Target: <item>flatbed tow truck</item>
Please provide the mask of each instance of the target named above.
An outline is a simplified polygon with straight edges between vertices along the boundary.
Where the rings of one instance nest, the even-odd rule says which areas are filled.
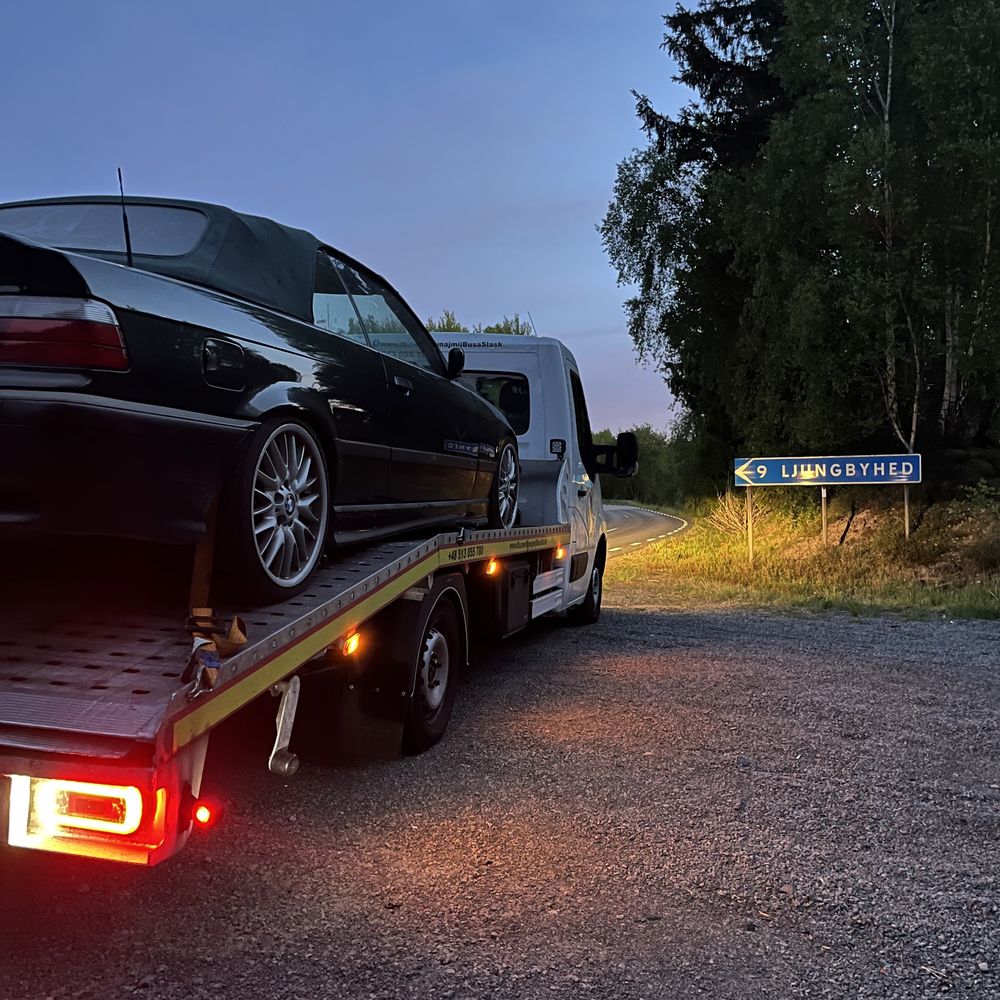
[[[10,845],[154,865],[179,850],[209,802],[199,799],[201,776],[211,729],[270,689],[281,694],[276,740],[268,764],[277,774],[292,774],[296,759],[288,750],[299,691],[299,671],[308,666],[342,676],[340,699],[330,701],[330,727],[341,721],[340,739],[376,730],[381,744],[401,741],[424,651],[416,647],[440,602],[449,602],[461,628],[458,649],[447,649],[453,669],[467,654],[466,628],[494,626],[499,633],[510,632],[561,603],[559,552],[570,542],[563,525],[542,528],[447,533],[425,540],[386,543],[352,553],[321,568],[306,593],[279,605],[237,610],[250,641],[221,662],[211,685],[192,654],[194,641],[174,600],[161,610],[141,609],[120,592],[127,579],[110,579],[87,596],[53,592],[45,573],[3,595],[8,622],[0,639],[0,772],[6,776],[7,840]],[[469,595],[495,597],[493,622],[477,619]],[[369,660],[380,646],[379,665],[362,669],[351,662]],[[209,621],[188,622],[188,628],[211,635]],[[530,596],[519,583],[531,576]],[[135,566],[117,568],[135,578]]]
[[[524,506],[541,523],[507,530],[461,530],[335,554],[316,574],[306,592],[281,604],[256,608],[207,609],[212,545],[208,539],[182,567],[180,591],[161,554],[91,552],[82,560],[76,543],[60,543],[47,554],[30,545],[10,559],[0,587],[0,831],[8,846],[150,865],[179,852],[194,828],[211,824],[215,805],[202,791],[202,774],[212,730],[267,691],[280,698],[268,768],[283,777],[294,773],[299,760],[290,748],[301,693],[330,748],[386,756],[427,749],[442,735],[450,717],[456,677],[468,661],[470,637],[504,638],[546,614],[565,611],[584,624],[599,615],[606,532],[596,470],[629,473],[636,461],[591,443],[575,360],[558,342],[532,337],[514,353],[498,343],[466,352],[485,379],[521,377],[545,418],[520,435]],[[563,388],[553,387],[552,372],[561,366]],[[94,567],[81,587],[79,565]]]

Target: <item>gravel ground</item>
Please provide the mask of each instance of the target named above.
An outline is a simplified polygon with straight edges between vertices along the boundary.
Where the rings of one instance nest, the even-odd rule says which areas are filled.
[[[364,765],[305,765],[291,784],[269,777],[263,768],[272,717],[251,709],[222,735],[210,779],[231,798],[223,823],[162,867],[144,870],[13,851],[0,856],[0,997],[21,1000],[48,997],[250,998],[543,997],[671,998],[1000,996],[1000,763],[996,626],[985,623],[920,622],[734,611],[619,608],[586,631],[550,624],[484,655],[461,690],[454,726],[442,744],[421,758]]]

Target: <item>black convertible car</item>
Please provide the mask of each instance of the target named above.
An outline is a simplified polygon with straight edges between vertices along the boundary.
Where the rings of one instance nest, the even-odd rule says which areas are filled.
[[[329,542],[350,543],[413,529],[466,522],[510,528],[516,517],[519,471],[515,435],[498,410],[456,381],[465,359],[454,349],[446,360],[411,309],[383,278],[302,230],[209,204],[150,198],[116,198],[78,197],[0,204],[0,525],[183,543],[200,539],[216,502],[220,548],[246,595],[273,601],[302,588]]]

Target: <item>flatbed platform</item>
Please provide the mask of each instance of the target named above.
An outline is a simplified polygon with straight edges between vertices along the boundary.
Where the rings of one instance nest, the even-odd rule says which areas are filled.
[[[35,751],[115,759],[130,755],[169,756],[265,691],[441,566],[559,545],[569,540],[566,526],[495,531],[451,532],[429,538],[394,541],[343,553],[325,563],[306,592],[275,606],[220,609],[224,616],[240,615],[247,629],[248,645],[224,662],[213,689],[196,693],[184,675],[192,650],[192,637],[185,629],[191,555],[178,550],[74,540],[40,550],[26,546],[3,555],[7,571],[0,586],[0,751]],[[81,578],[81,566],[89,567],[85,580]]]

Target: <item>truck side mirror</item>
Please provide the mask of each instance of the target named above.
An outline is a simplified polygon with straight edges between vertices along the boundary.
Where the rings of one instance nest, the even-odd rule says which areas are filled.
[[[638,469],[638,443],[635,434],[630,432],[623,432],[618,435],[616,445],[590,445],[588,471],[591,476],[602,473],[624,478],[634,476]]]
[[[620,478],[627,478],[635,475],[638,470],[638,442],[635,434],[631,432],[623,432],[618,434],[617,439],[614,466],[615,475]]]
[[[449,351],[447,362],[447,378],[452,381],[459,376],[463,371],[465,367],[465,358],[464,349],[457,347],[452,347]]]

